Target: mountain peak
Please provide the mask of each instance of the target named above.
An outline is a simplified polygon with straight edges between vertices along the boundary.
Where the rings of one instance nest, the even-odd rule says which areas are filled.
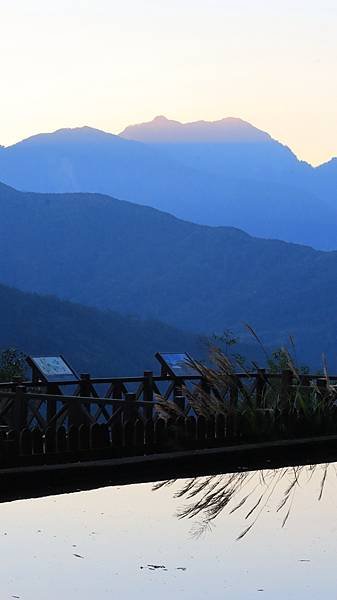
[[[71,132],[85,132],[98,131],[98,130],[87,125],[82,125],[84,126],[72,127],[66,127],[60,128],[51,133],[55,134],[61,134]]]
[[[217,143],[233,143],[237,142],[242,143],[267,142],[272,139],[268,134],[258,129],[249,123],[241,119],[233,117],[228,117],[215,121],[206,121],[202,120],[184,123],[175,120],[171,120],[162,115],[158,115],[151,121],[126,127],[119,135],[123,138],[142,142],[157,143],[188,143],[192,142]]]
[[[54,142],[61,143],[70,143],[72,142],[77,143],[101,141],[107,138],[112,139],[110,138],[120,139],[116,135],[88,126],[79,126],[81,127],[67,128],[61,128],[52,132],[48,132],[36,134],[24,139],[9,147],[9,148],[13,148],[17,146],[21,146],[39,144],[53,144]]]
[[[155,123],[168,123],[169,121],[169,119],[163,115],[159,115],[155,117],[152,122]]]

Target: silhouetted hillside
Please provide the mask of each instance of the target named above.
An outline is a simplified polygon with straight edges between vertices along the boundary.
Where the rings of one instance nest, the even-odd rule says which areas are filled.
[[[153,321],[145,321],[135,318],[122,316],[114,312],[98,310],[59,300],[54,297],[47,297],[25,293],[0,285],[0,349],[14,346],[28,354],[45,355],[64,354],[71,364],[80,372],[89,372],[93,375],[141,375],[143,370],[154,368],[158,373],[160,369],[153,355],[158,351],[190,351],[194,356],[204,357],[207,353],[201,338],[187,332],[183,332],[162,323]]]
[[[214,123],[202,122],[183,124],[160,117],[150,123],[128,128],[118,136],[87,127],[60,130],[51,134],[41,134],[4,149],[0,152],[0,180],[22,190],[45,192],[97,192],[167,211],[179,217],[201,224],[236,226],[254,235],[308,244],[318,248],[337,248],[337,238],[335,226],[337,215],[334,190],[326,184],[326,178],[309,165],[298,160],[288,148],[274,140],[266,133],[239,119],[223,119]],[[128,139],[134,136],[138,141]]]
[[[156,210],[98,195],[82,194],[45,195],[20,193],[5,186],[0,186],[0,281],[21,289],[57,295],[80,303],[161,320],[178,327],[209,334],[228,328],[241,332],[243,323],[249,322],[270,346],[280,345],[290,333],[296,337],[301,354],[318,362],[321,351],[334,357],[337,335],[336,301],[337,297],[337,252],[318,252],[311,248],[278,241],[258,239],[234,228],[198,226]]]

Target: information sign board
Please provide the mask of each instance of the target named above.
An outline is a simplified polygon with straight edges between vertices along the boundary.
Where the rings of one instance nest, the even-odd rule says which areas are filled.
[[[188,353],[157,353],[155,356],[162,366],[164,372],[169,375],[177,377],[200,376],[200,372],[194,364],[193,360]]]
[[[27,357],[27,362],[34,372],[44,381],[49,382],[79,380],[78,376],[75,372],[61,355],[59,356],[33,357]]]

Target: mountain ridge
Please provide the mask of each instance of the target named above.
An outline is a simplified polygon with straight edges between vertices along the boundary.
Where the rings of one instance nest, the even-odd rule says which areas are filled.
[[[215,141],[235,141],[268,142],[272,140],[271,136],[267,133],[255,127],[246,121],[235,117],[227,117],[214,121],[209,121],[201,120],[183,123],[179,121],[169,119],[162,115],[156,117],[151,121],[129,126],[119,133],[119,136],[128,139],[145,142],[181,141],[179,142],[198,141],[210,142]]]
[[[20,139],[11,144],[0,145],[0,149],[8,150],[24,142],[57,134],[84,132],[102,134],[109,136],[128,139],[131,141],[139,141],[128,135],[135,128],[139,128],[160,122],[166,123],[171,123],[183,128],[186,128],[191,125],[196,125],[200,124],[214,126],[223,123],[232,122],[246,126],[257,132],[261,137],[265,137],[265,141],[273,141],[288,149],[295,157],[295,154],[288,144],[281,142],[265,131],[253,125],[248,121],[239,117],[224,117],[220,119],[210,121],[201,119],[196,121],[184,122],[168,118],[164,115],[158,115],[150,121],[146,121],[125,126],[120,132],[107,131],[96,127],[88,125],[82,125],[71,127],[62,127],[55,130],[32,134],[25,138]],[[334,155],[330,158],[316,166],[307,161],[302,159],[297,159],[302,163],[309,165],[313,169],[317,169],[337,160],[337,155]]]

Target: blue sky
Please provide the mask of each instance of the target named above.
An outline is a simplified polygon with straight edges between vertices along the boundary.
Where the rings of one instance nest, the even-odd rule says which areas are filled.
[[[213,120],[227,116],[238,116],[269,132],[276,138],[292,147],[299,157],[316,164],[337,154],[337,79],[335,74],[337,63],[337,5],[336,1],[272,0],[171,0],[167,2],[160,0],[98,0],[94,2],[86,0],[0,0],[0,61],[2,82],[0,100],[0,143],[7,145],[36,132],[86,124],[117,133],[128,124],[151,119],[159,113],[183,121],[202,119]]]

